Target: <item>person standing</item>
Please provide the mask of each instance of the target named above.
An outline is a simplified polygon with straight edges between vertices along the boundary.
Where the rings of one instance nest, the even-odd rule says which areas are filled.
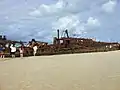
[[[19,49],[20,55],[20,57],[23,57],[24,51],[24,49],[22,45]]]
[[[4,58],[5,57],[4,52],[5,48],[1,45],[0,46],[0,54],[1,58]]]
[[[11,50],[12,59],[13,58],[15,58],[16,48],[14,44],[10,46]]]
[[[34,45],[33,48],[33,55],[35,56],[37,52],[37,48],[38,49],[37,45]]]

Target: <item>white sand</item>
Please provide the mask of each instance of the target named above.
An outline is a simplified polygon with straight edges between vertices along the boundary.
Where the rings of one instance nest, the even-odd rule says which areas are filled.
[[[26,57],[23,59],[18,58],[2,61],[1,59],[0,64],[0,90],[120,90],[120,51],[116,51],[114,52],[87,54],[83,54],[63,55],[50,56],[30,57]]]

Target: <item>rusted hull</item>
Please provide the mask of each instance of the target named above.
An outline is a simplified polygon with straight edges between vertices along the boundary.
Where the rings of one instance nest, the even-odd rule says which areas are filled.
[[[102,47],[97,48],[99,47],[94,48],[96,47],[86,47],[82,48],[84,47],[78,48],[60,48],[53,46],[48,46],[40,48],[37,50],[37,52],[36,56],[47,55],[52,55],[67,54],[80,53],[84,53],[99,52],[105,52],[119,50],[120,49],[117,45],[117,47],[108,48],[104,47],[106,46]],[[32,48],[25,48],[24,53],[24,57],[33,56],[33,52]],[[9,53],[6,53],[6,57],[11,57],[10,52],[6,51]],[[17,57],[21,56],[19,54],[19,52],[17,49],[16,56]]]
[[[49,55],[64,54],[80,53],[100,52],[104,52],[109,51],[120,50],[120,44],[115,42],[116,43],[106,42],[98,42],[92,39],[80,38],[75,38],[69,37],[67,29],[65,32],[67,35],[67,37],[61,37],[60,39],[59,35],[60,37],[59,33],[59,29],[58,31],[58,37],[54,37],[53,44],[49,44],[48,46],[48,43],[44,42],[37,41],[34,39],[33,38],[31,42],[30,40],[28,47],[26,46],[24,46],[24,56],[33,56],[33,49],[32,49],[34,45],[37,45],[38,49],[37,52],[37,56],[44,55]],[[9,48],[6,48],[5,52],[5,56],[7,57],[11,57],[10,50]],[[16,56],[19,56],[19,49],[17,48]],[[2,40],[1,43],[8,43],[8,41],[6,40]],[[24,44],[21,42],[15,42],[14,40],[14,43],[21,43],[22,46]],[[10,41],[9,43],[11,43]]]

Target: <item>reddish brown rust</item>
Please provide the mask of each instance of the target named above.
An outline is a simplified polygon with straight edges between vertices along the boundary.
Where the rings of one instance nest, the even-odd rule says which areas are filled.
[[[68,32],[67,30],[64,31],[66,35],[66,37],[64,36],[65,37],[60,37],[59,30],[57,30],[58,34],[58,36],[56,37],[54,37],[53,44],[48,44],[47,42],[43,42],[37,41],[34,39],[31,40],[28,44],[28,46],[24,46],[24,43],[25,42],[21,42],[9,40],[1,38],[0,39],[0,44],[4,45],[4,47],[7,43],[12,44],[18,43],[22,45],[23,45],[25,50],[24,51],[24,56],[31,56],[33,53],[33,49],[32,49],[34,45],[37,45],[38,46],[37,55],[45,55],[58,54],[73,53],[78,53],[93,52],[102,52],[114,50],[119,50],[120,48],[120,44],[116,42],[99,42],[92,39],[82,38],[77,38],[69,37]],[[10,53],[10,49],[8,48],[7,47],[5,52],[9,57]],[[17,51],[16,54],[17,55],[19,56],[19,51]]]

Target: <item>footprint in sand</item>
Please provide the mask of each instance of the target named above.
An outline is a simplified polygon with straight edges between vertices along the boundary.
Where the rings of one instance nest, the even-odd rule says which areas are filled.
[[[31,81],[20,81],[20,84],[18,88],[21,90],[28,90],[26,89],[30,90],[28,89],[31,88],[31,84],[32,86]]]

